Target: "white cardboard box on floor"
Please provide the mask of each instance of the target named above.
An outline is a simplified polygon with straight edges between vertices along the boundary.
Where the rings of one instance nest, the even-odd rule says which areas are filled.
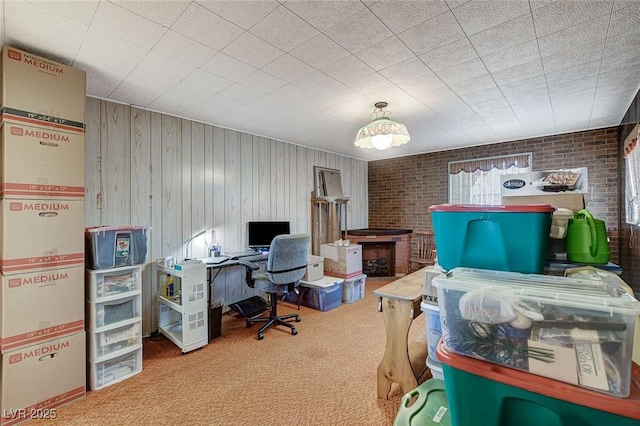
[[[84,397],[86,393],[86,346],[85,331],[72,335],[47,341],[1,355],[2,365],[0,395],[2,414],[0,421],[1,426],[17,424],[35,416],[46,420],[46,415],[55,416],[55,408]]]
[[[56,270],[6,276],[0,275],[2,285],[0,299],[0,351],[4,353],[82,331],[85,327],[84,318],[84,267],[76,267]]]
[[[0,204],[0,224],[2,231],[2,239],[0,245],[0,273],[7,275],[48,270],[84,266],[84,228],[80,225],[84,223],[84,202],[80,200],[21,200],[1,199]]]
[[[323,278],[324,274],[324,258],[319,256],[309,255],[307,259],[307,268],[305,274],[302,279],[304,281],[315,281]]]
[[[335,246],[332,244],[322,244],[320,247],[320,254],[324,259],[324,271],[325,275],[330,275],[345,278],[351,278],[362,275],[362,246],[358,244],[350,245],[346,247]]]

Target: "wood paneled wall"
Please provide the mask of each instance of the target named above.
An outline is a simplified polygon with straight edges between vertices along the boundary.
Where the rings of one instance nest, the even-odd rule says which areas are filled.
[[[198,232],[212,228],[216,229],[216,238],[226,251],[239,251],[246,247],[246,222],[254,220],[289,220],[292,233],[311,233],[310,199],[314,184],[314,165],[341,170],[343,192],[350,197],[348,212],[348,229],[368,227],[368,200],[367,163],[361,160],[179,118],[93,98],[87,98],[87,120],[85,182],[86,189],[85,226],[112,225],[145,225],[151,227],[149,262],[144,268],[143,299],[143,329],[145,336],[157,329],[156,280],[152,261],[170,256],[184,257],[184,243]],[[239,267],[223,269],[214,282],[212,299],[223,298],[226,305],[253,295],[253,290],[244,284],[244,271]]]

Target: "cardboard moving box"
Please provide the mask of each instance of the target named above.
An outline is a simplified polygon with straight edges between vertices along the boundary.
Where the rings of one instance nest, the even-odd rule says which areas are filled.
[[[0,204],[0,224],[2,231],[0,246],[0,273],[8,275],[80,266],[84,266],[84,229],[78,225],[84,223],[84,202],[80,200],[75,201],[59,200],[17,200],[1,199]]]
[[[352,245],[345,247],[339,247],[332,244],[322,244],[320,247],[320,254],[324,259],[324,274],[344,278],[351,278],[362,275],[362,246],[358,244]]]
[[[4,353],[66,335],[74,334],[84,330],[84,267],[63,269],[7,276],[0,275],[2,285],[0,296],[0,351]]]
[[[35,113],[39,120],[48,121],[54,124],[81,124],[85,122],[86,73],[82,70],[63,65],[42,57],[5,45],[2,49],[2,58],[0,62],[0,73],[2,77],[0,88],[0,105],[4,111],[8,107],[21,116],[21,112]],[[35,118],[25,114],[24,120]]]
[[[0,129],[0,198],[45,198],[52,197],[64,199],[84,199],[84,171],[85,139],[84,135],[9,122],[5,121]]]
[[[34,418],[44,419],[56,417],[55,408],[84,397],[86,393],[86,346],[85,331],[76,334],[48,341],[6,353],[1,356],[2,363],[0,397],[2,412],[0,426],[13,425]]]

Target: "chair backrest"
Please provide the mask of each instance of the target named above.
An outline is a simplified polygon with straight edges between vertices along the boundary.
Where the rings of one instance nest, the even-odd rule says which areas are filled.
[[[417,258],[427,260],[434,260],[436,253],[435,248],[434,235],[432,231],[420,230],[414,231],[414,235],[417,239]]]
[[[267,263],[267,273],[270,280],[276,284],[286,284],[298,281],[303,277],[306,271],[307,259],[310,247],[310,236],[307,234],[288,234],[286,235],[279,235],[274,238],[270,246],[269,255]]]

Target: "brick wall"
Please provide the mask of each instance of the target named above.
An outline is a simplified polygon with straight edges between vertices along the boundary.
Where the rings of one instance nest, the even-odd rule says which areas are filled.
[[[380,228],[432,229],[431,218],[427,210],[429,206],[448,202],[448,162],[528,152],[533,154],[533,170],[544,170],[566,168],[587,167],[590,193],[585,195],[586,207],[595,217],[605,222],[611,243],[611,262],[618,262],[619,194],[618,147],[619,131],[618,127],[602,129],[460,149],[368,162],[369,194],[369,228]]]

